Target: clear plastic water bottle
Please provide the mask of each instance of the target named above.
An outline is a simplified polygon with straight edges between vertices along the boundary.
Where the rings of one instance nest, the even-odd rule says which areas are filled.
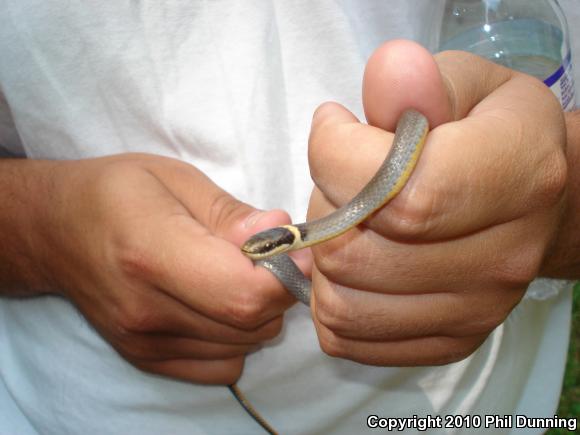
[[[510,68],[529,74],[543,81],[559,99],[564,110],[572,110],[575,106],[575,96],[568,28],[566,20],[557,0],[446,0],[444,13],[439,32],[434,32],[438,37],[432,44],[436,51],[452,49],[468,51]]]

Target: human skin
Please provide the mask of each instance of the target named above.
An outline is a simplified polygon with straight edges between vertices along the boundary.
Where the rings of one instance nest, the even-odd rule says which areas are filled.
[[[241,375],[245,355],[280,332],[284,311],[295,302],[267,270],[257,268],[240,253],[239,246],[250,235],[273,225],[288,223],[288,215],[279,211],[261,213],[231,197],[192,166],[176,160],[143,154],[126,154],[103,158],[62,162],[13,160],[0,161],[0,184],[5,206],[0,215],[0,246],[5,247],[0,254],[0,287],[5,295],[28,296],[40,293],[55,293],[70,299],[99,332],[127,360],[142,370],[199,383],[230,384]]]
[[[461,359],[473,352],[519,301],[528,282],[538,274],[572,278],[578,276],[578,232],[572,224],[578,217],[580,198],[574,173],[580,128],[570,115],[567,156],[564,118],[554,98],[543,84],[462,53],[447,53],[434,60],[416,44],[396,40],[380,48],[367,65],[363,94],[366,114],[371,126],[359,123],[346,109],[335,103],[324,104],[315,112],[309,146],[310,167],[316,186],[309,206],[309,218],[325,215],[351,197],[363,185],[386,155],[396,118],[404,108],[414,107],[424,112],[434,127],[418,167],[399,197],[364,225],[314,249],[314,263],[307,252],[299,258],[299,265],[313,276],[312,314],[323,350],[331,355],[376,365],[410,365],[441,364]],[[124,358],[142,370],[200,383],[229,384],[240,376],[245,355],[280,332],[284,312],[294,301],[267,271],[254,267],[238,248],[254,232],[290,222],[282,211],[259,212],[231,197],[193,166],[171,159],[137,153],[96,159],[72,161],[4,160],[0,165],[0,287],[5,295],[59,294],[71,301]]]
[[[322,349],[330,355],[372,365],[407,366],[443,364],[460,360],[473,353],[519,302],[529,282],[539,275],[578,278],[577,228],[578,196],[576,175],[568,176],[568,165],[574,168],[578,143],[577,123],[571,127],[567,162],[565,118],[554,96],[541,82],[466,53],[448,52],[432,57],[418,45],[403,41],[392,41],[379,48],[366,65],[363,94],[365,112],[370,125],[361,124],[346,108],[331,102],[320,107],[314,117],[309,150],[311,172],[316,185],[309,207],[310,220],[327,214],[344,203],[366,183],[387,151],[396,120],[402,110],[410,106],[420,110],[430,119],[432,129],[415,172],[397,198],[362,225],[343,236],[314,248],[312,313]],[[576,113],[568,119],[572,125],[578,119]]]

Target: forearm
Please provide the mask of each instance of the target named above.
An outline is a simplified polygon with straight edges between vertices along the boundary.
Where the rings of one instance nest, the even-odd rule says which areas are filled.
[[[48,282],[39,261],[41,248],[34,228],[39,228],[50,204],[51,174],[57,163],[48,161],[17,159],[0,159],[0,295],[31,295],[48,291]]]
[[[543,276],[555,278],[574,279],[580,279],[580,109],[566,114],[567,140],[567,148],[566,152],[568,164],[568,176],[566,202],[563,219],[554,244],[545,261],[542,271]]]

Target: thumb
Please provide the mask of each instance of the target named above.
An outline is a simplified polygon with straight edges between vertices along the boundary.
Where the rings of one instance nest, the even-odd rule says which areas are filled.
[[[289,215],[281,210],[262,211],[238,200],[222,189],[204,174],[192,165],[174,159],[164,158],[162,165],[156,164],[147,168],[159,179],[180,203],[184,206],[194,219],[213,235],[228,241],[240,247],[250,236],[265,229],[290,223]]]
[[[513,77],[515,73],[511,70],[467,52],[451,51],[439,53],[434,57],[423,47],[413,42],[404,40],[393,40],[385,43],[376,50],[367,62],[363,84],[363,102],[366,116],[369,124],[393,132],[397,121],[404,109],[414,108],[422,112],[429,120],[431,128],[450,121],[465,118],[477,104]]]
[[[432,128],[450,120],[451,114],[451,107],[444,82],[433,56],[426,49],[414,42],[405,40],[393,40],[383,44],[372,54],[366,65],[363,82],[363,103],[366,117],[369,124],[390,131],[394,131],[397,121],[404,110],[413,108],[421,112],[427,117]]]

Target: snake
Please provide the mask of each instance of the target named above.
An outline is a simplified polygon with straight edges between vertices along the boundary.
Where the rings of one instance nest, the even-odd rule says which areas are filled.
[[[256,266],[262,267],[270,271],[293,296],[305,305],[309,306],[311,297],[311,282],[302,272],[287,253],[319,244],[339,236],[362,223],[396,196],[406,184],[416,165],[425,143],[429,129],[429,123],[425,116],[414,108],[403,111],[398,120],[392,145],[384,161],[371,179],[349,202],[328,215],[319,219],[298,224],[283,225],[262,231],[250,237],[241,247],[242,253],[253,261]],[[277,435],[277,432],[253,406],[235,383],[228,386],[231,393],[250,416],[269,434]]]
[[[300,270],[287,253],[296,250],[316,245],[339,236],[362,223],[396,196],[405,186],[415,167],[424,146],[429,129],[429,123],[425,116],[415,109],[407,109],[401,115],[398,120],[392,145],[384,161],[371,179],[349,202],[328,215],[318,219],[298,224],[285,225],[265,230],[252,236],[242,245],[241,250],[244,255],[254,261],[255,265],[260,266],[270,271],[295,298],[306,305],[310,305],[311,291],[311,282]]]

